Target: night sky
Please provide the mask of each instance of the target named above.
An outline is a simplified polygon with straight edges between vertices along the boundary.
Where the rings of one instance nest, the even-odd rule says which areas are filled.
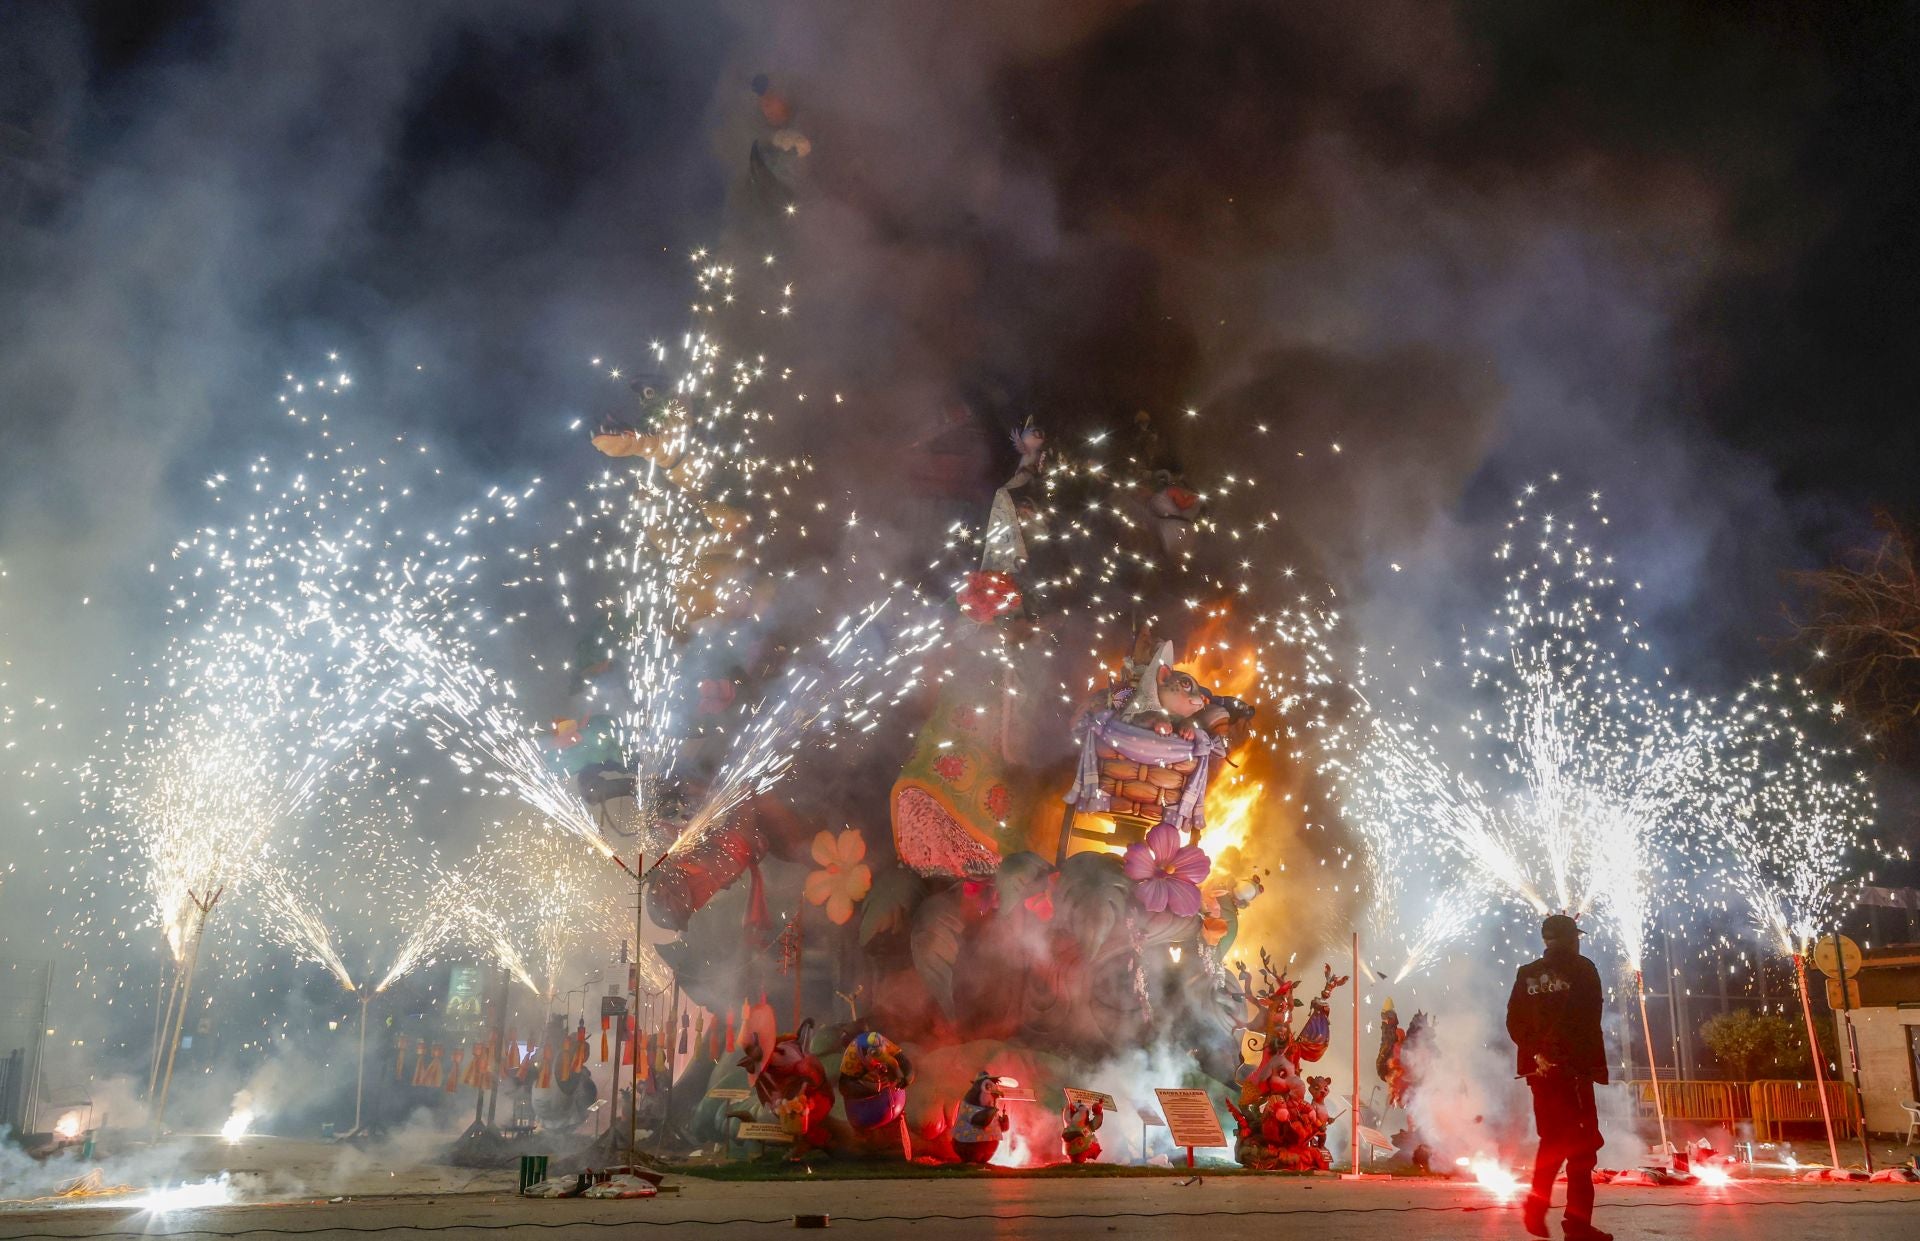
[[[688,250],[709,243],[777,246],[800,291],[791,359],[849,395],[845,414],[808,434],[833,486],[868,477],[961,404],[985,437],[1031,413],[1068,429],[1197,407],[1272,419],[1284,453],[1175,429],[1189,471],[1263,467],[1306,558],[1356,600],[1368,632],[1445,651],[1489,594],[1482,551],[1516,485],[1558,469],[1608,496],[1623,554],[1648,581],[1653,631],[1698,684],[1718,689],[1803,656],[1777,644],[1789,572],[1866,537],[1875,505],[1914,512],[1920,288],[1919,10],[1907,4],[1526,3],[330,3],[293,4],[10,4],[0,12],[0,560],[9,570],[4,628],[18,658],[90,686],[103,656],[138,650],[155,634],[139,570],[200,515],[200,479],[279,443],[272,394],[337,349],[360,382],[368,414],[432,438],[476,483],[589,466],[564,428],[607,397],[587,358],[629,356],[682,324]],[[746,173],[758,73],[769,74],[813,144],[793,221],[757,220]]]

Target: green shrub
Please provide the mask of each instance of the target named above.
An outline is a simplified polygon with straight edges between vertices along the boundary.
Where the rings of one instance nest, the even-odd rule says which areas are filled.
[[[1811,1079],[1812,1065],[1808,1058],[1804,1018],[1798,1014],[1735,1009],[1707,1020],[1700,1028],[1700,1036],[1722,1071],[1736,1080],[1773,1079]],[[1830,1022],[1817,1016],[1816,1025],[1828,1076],[1835,1074],[1837,1061],[1836,1041]]]

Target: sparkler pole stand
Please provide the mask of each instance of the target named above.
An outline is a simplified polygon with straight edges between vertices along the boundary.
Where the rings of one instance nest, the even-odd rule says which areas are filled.
[[[356,1101],[353,1131],[356,1135],[362,1131],[362,1105],[364,1090],[364,1078],[367,1016],[372,993],[368,992],[361,997],[361,1009],[358,1040],[358,1057],[356,1083]]]
[[[1659,1129],[1662,1160],[1671,1156],[1664,1116],[1664,1105],[1660,1092],[1654,1048],[1650,1031],[1643,972],[1637,967],[1635,973],[1636,986],[1646,1048],[1649,1056],[1649,1073]]]
[[[633,1062],[630,1074],[629,1125],[627,1152],[630,1162],[638,1163],[637,1122],[639,1099],[639,1085],[645,1042],[640,1029],[640,1006],[639,965],[644,935],[644,878],[646,871],[643,852],[637,852],[634,873],[636,880],[636,930],[632,965],[630,1010],[635,1028],[635,1041],[633,1049]],[[614,1068],[617,1085],[618,1063]],[[665,1130],[665,1116],[660,1129]]]
[[[609,1153],[637,1166],[644,1164],[637,1133],[642,1058],[646,1053],[646,1039],[640,1028],[640,951],[645,941],[644,891],[648,870],[640,853],[631,867],[615,852],[607,856],[636,881],[635,944],[628,989],[631,999],[629,1014],[636,1030],[631,1051],[633,1061],[629,1077],[628,1131],[624,1147],[615,1146],[619,1089],[620,1052],[615,1052],[609,1096],[616,1101],[604,1137]],[[679,1004],[679,985],[676,977],[662,1035],[668,1059],[662,1115],[652,1137],[656,1151],[666,1143],[671,1124],[674,1075],[677,1065],[675,1020]],[[616,1023],[616,1047],[628,1017]],[[665,852],[655,863],[656,868],[665,858]]]
[[[678,1052],[677,1023],[681,1000],[680,985],[676,974],[674,981],[667,1025],[667,1047],[668,1065],[662,1121],[656,1139],[656,1149],[663,1143],[670,1126],[673,1094],[678,1065]]]
[[[802,1014],[803,1000],[803,954],[804,950],[803,931],[800,908],[796,907],[793,924],[793,991],[794,1029],[798,1032],[804,1019]]]
[[[1359,1097],[1361,1053],[1360,1048],[1360,992],[1362,980],[1359,961],[1357,929],[1352,935],[1352,966],[1350,974],[1352,981],[1352,1090],[1349,1113],[1351,1137],[1351,1172],[1356,1177],[1362,1174]]]
[[[502,1074],[499,1068],[505,1057],[509,1014],[513,995],[511,974],[503,966],[501,999],[489,1060],[489,1075],[481,1080],[488,1096],[486,1115],[486,1127],[492,1131],[495,1127],[498,1096]]]
[[[150,1103],[155,1097],[166,1046],[166,1038],[170,1036],[174,1020],[174,1006],[177,1002],[184,962],[172,962],[171,976],[163,980],[164,1007],[156,1011],[156,1019],[151,1057],[149,1085],[145,1097]]]
[[[1793,960],[1809,1041],[1810,1052],[1829,1146],[1832,1168],[1837,1172],[1841,1166],[1831,1111],[1825,1088],[1826,1079],[1809,998],[1805,957],[1800,951],[1794,951]]]
[[[164,1118],[173,1070],[182,1034],[198,957],[210,912],[223,892],[224,888],[216,890],[203,902],[189,890],[189,897],[198,912],[184,977],[181,981],[177,1008],[163,1075],[152,1121],[153,1136],[157,1140],[164,1127]]]

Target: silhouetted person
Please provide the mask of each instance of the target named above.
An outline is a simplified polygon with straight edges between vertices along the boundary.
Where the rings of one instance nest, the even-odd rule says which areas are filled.
[[[1563,1162],[1569,1175],[1563,1234],[1570,1241],[1611,1241],[1611,1236],[1591,1225],[1594,1196],[1592,1176],[1603,1140],[1596,1119],[1594,1086],[1609,1081],[1601,1032],[1602,990],[1598,970],[1579,951],[1580,929],[1572,917],[1557,913],[1545,919],[1540,930],[1546,948],[1543,957],[1520,968],[1508,1003],[1507,1028],[1517,1048],[1517,1072],[1530,1083],[1540,1143],[1523,1217],[1529,1235],[1550,1237],[1546,1221],[1553,1186]]]

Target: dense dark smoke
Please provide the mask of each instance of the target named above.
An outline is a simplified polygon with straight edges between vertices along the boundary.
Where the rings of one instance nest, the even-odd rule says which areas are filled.
[[[1806,99],[1816,72],[1764,28],[1750,34],[1706,20],[1639,18],[1654,45],[1723,48],[1727,62],[1710,84],[1661,78],[1648,52],[1589,23],[1577,6],[1550,23],[1474,6],[1215,5],[789,7],[746,10],[735,82],[770,69],[815,147],[790,250],[805,271],[807,359],[864,391],[849,418],[877,454],[925,431],[956,400],[998,426],[1031,414],[1067,429],[1119,424],[1147,409],[1197,480],[1232,465],[1261,472],[1276,503],[1340,584],[1370,596],[1386,561],[1407,565],[1393,610],[1421,612],[1474,549],[1452,527],[1478,525],[1524,477],[1562,467],[1612,494],[1661,606],[1686,616],[1690,648],[1749,639],[1775,588],[1769,570],[1795,554],[1805,519],[1775,495],[1772,465],[1722,446],[1696,420],[1712,392],[1696,371],[1716,290],[1765,258],[1739,224],[1801,135],[1783,96]],[[1702,627],[1691,602],[1710,592],[1728,605]],[[1750,93],[1774,101],[1750,112],[1728,105]],[[1273,434],[1251,440],[1248,422],[1269,422]]]
[[[280,443],[271,393],[337,349],[367,395],[366,424],[401,419],[482,485],[578,467],[566,422],[590,406],[588,356],[627,356],[682,325],[685,252],[707,241],[774,251],[798,287],[796,321],[769,350],[847,400],[802,433],[832,489],[919,532],[875,486],[959,410],[983,484],[1005,472],[1002,430],[1031,414],[1067,436],[1150,414],[1170,456],[1199,486],[1228,469],[1259,476],[1301,562],[1341,589],[1366,639],[1444,654],[1486,601],[1485,539],[1515,485],[1556,468],[1609,495],[1620,548],[1644,580],[1663,649],[1716,688],[1758,663],[1785,567],[1817,556],[1865,497],[1904,501],[1903,459],[1911,310],[1884,305],[1904,273],[1897,186],[1913,87],[1859,125],[1913,33],[1891,17],[1611,5],[1148,3],[472,4],[11,7],[0,23],[0,641],[19,684],[71,703],[151,645],[156,612],[145,569],[201,512],[199,480]],[[747,184],[747,147],[763,130],[750,82],[764,72],[809,140],[791,218],[769,218]],[[33,903],[0,898],[0,943],[31,951],[45,936]],[[4,861],[51,867],[28,821],[4,819]],[[1852,278],[1877,308],[1857,334],[1839,297]],[[924,563],[905,535],[886,554]]]

